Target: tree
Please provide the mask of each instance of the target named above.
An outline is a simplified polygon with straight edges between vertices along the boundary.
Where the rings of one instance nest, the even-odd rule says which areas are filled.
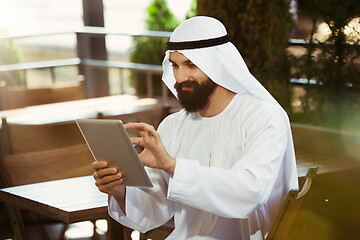
[[[192,0],[191,6],[190,10],[186,13],[186,19],[188,19],[197,15],[197,0]]]
[[[293,26],[292,16],[289,11],[289,4],[288,0],[231,0],[198,0],[197,5],[198,5],[197,14],[202,15],[212,16],[218,19],[224,23],[232,34],[232,41],[239,50],[253,75],[261,82],[286,110],[290,110],[289,78],[290,70],[290,65],[288,55],[286,51],[288,44],[289,34]]]
[[[166,50],[166,45],[167,39],[158,39],[146,37],[135,37],[134,40],[134,46],[132,52],[129,59],[133,62],[151,64],[161,64]],[[147,30],[162,31],[172,31],[178,26],[179,22],[174,16],[168,8],[165,0],[153,0],[147,9],[148,15],[146,22]],[[153,81],[154,85],[153,87],[155,96],[161,94],[161,78],[157,76],[153,76]],[[138,80],[139,92],[144,94],[146,91],[145,75],[139,75]]]
[[[300,14],[309,15],[313,22],[313,28],[309,37],[305,55],[294,59],[295,77],[300,78],[315,79],[318,83],[315,85],[308,84],[305,86],[307,93],[303,103],[303,113],[293,119],[300,121],[307,121],[317,125],[323,125],[338,128],[343,128],[343,127],[360,129],[359,119],[360,119],[359,93],[360,87],[360,70],[359,66],[360,48],[360,33],[355,30],[353,35],[345,33],[349,28],[349,23],[354,23],[354,26],[360,27],[360,2],[355,0],[314,0],[299,2]],[[316,38],[317,28],[316,23],[322,21],[329,27],[329,38],[322,42]]]

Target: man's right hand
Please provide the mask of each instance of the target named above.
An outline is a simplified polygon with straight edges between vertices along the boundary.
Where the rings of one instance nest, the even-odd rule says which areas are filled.
[[[95,172],[93,176],[95,180],[95,184],[101,192],[108,194],[112,196],[116,199],[125,214],[125,202],[126,186],[120,185],[123,181],[123,176],[121,172],[117,169],[113,167],[109,167],[107,161],[94,161],[91,166]]]

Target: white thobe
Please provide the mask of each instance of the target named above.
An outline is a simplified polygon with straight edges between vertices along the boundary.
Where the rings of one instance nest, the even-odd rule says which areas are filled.
[[[147,189],[142,189],[127,187],[126,198],[126,217],[113,197],[109,197],[109,214],[120,223],[133,229],[145,232],[162,225],[174,216],[175,229],[167,239],[262,239],[269,229],[269,225],[274,219],[286,194],[284,186],[284,168],[283,160],[288,139],[284,119],[277,108],[248,94],[237,94],[223,112],[213,117],[202,117],[197,114],[188,114],[183,110],[167,117],[160,125],[158,130],[162,141],[168,153],[176,158],[175,171],[173,177],[161,170],[146,168],[154,187]]]

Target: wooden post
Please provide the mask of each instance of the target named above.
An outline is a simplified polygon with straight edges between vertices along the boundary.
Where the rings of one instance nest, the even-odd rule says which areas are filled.
[[[85,79],[84,83],[85,89],[85,95],[87,98],[105,96],[109,95],[108,69],[104,68],[96,68],[85,66],[80,63],[79,70],[79,74],[84,75]],[[77,54],[80,59],[88,58],[90,59],[107,60],[107,53],[105,39],[105,35],[94,35],[83,33],[77,33]],[[83,0],[83,11],[84,25],[89,26],[104,27],[103,6],[103,0]]]
[[[147,97],[149,98],[153,97],[154,93],[153,95],[153,85],[152,76],[150,71],[147,71],[146,74],[146,79],[147,93]]]
[[[10,204],[5,204],[7,212],[8,212],[10,219],[13,231],[13,239],[16,240],[27,240],[28,238],[24,223],[20,212],[18,208]]]

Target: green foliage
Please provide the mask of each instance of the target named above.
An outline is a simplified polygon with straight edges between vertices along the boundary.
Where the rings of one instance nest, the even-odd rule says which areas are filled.
[[[351,37],[345,34],[349,22],[360,15],[360,1],[354,0],[308,0],[298,1],[300,13],[309,15],[313,21],[313,30],[309,39],[309,43],[306,47],[307,53],[300,57],[293,57],[287,54],[286,50],[288,46],[289,33],[294,25],[289,10],[289,1],[285,0],[198,0],[197,14],[216,17],[226,25],[232,34],[232,41],[241,52],[250,70],[289,113],[292,121],[298,121],[331,127],[353,129],[360,129],[360,76],[359,60],[360,56],[360,37]],[[307,94],[302,104],[304,108],[302,113],[292,115],[290,105],[290,87],[288,81],[290,77],[312,79],[316,79],[321,85],[305,85]],[[313,38],[316,31],[316,23],[320,21],[327,23],[331,31],[329,39],[323,43],[319,43]],[[360,26],[360,17],[357,22]]]
[[[193,0],[191,4],[191,8],[190,9],[186,14],[186,19],[188,19],[197,15],[197,0]]]
[[[310,16],[313,22],[313,29],[309,39],[309,43],[306,47],[307,53],[303,56],[293,59],[295,71],[295,77],[300,78],[314,79],[321,83],[321,86],[307,85],[305,87],[307,92],[306,96],[303,100],[303,113],[292,117],[297,121],[304,121],[319,125],[324,125],[337,128],[360,129],[360,107],[359,103],[360,95],[360,70],[359,66],[360,48],[360,38],[354,38],[350,39],[345,33],[345,29],[349,22],[355,18],[360,16],[360,2],[353,0],[314,0],[310,1],[303,1],[301,7],[302,13]],[[324,42],[320,43],[313,38],[316,33],[316,22],[320,20],[324,21],[329,26],[331,33],[329,38]],[[360,27],[360,18],[358,22]]]
[[[266,0],[198,0],[198,15],[203,15],[212,16],[218,19],[224,23],[232,34],[232,41],[239,50],[252,73],[269,91],[280,103],[288,111],[290,104],[288,81],[290,72],[290,66],[286,50],[288,43],[289,33],[293,26],[292,16],[289,12],[289,2],[286,0],[274,0],[270,1]]]
[[[265,0],[235,0],[231,1],[221,0],[198,0],[198,15],[203,15],[212,16],[223,22],[232,34],[231,40],[239,50],[250,70],[254,75],[269,91],[279,102],[284,108],[288,110],[290,105],[288,86],[290,67],[286,50],[288,42],[290,29],[292,28],[293,24],[291,16],[289,12],[289,4],[287,0],[275,0],[271,1]]]
[[[130,58],[132,62],[152,64],[161,64],[166,50],[166,45],[167,39],[156,38],[142,37],[135,37],[134,40],[134,46],[131,53]],[[165,0],[153,0],[147,9],[148,15],[146,22],[147,28],[148,30],[163,31],[173,31],[179,24],[179,22],[174,16],[168,8]],[[153,76],[153,81],[154,85],[153,87],[155,96],[161,94],[161,76]],[[139,91],[141,94],[145,94],[146,90],[145,76],[139,74],[138,81]]]
[[[19,63],[21,59],[20,51],[18,47],[10,40],[0,40],[0,65],[12,64]],[[7,85],[22,85],[24,80],[24,78],[22,72],[16,71],[12,71],[8,72],[0,72],[0,81],[5,81]],[[0,27],[0,33],[4,32]]]

